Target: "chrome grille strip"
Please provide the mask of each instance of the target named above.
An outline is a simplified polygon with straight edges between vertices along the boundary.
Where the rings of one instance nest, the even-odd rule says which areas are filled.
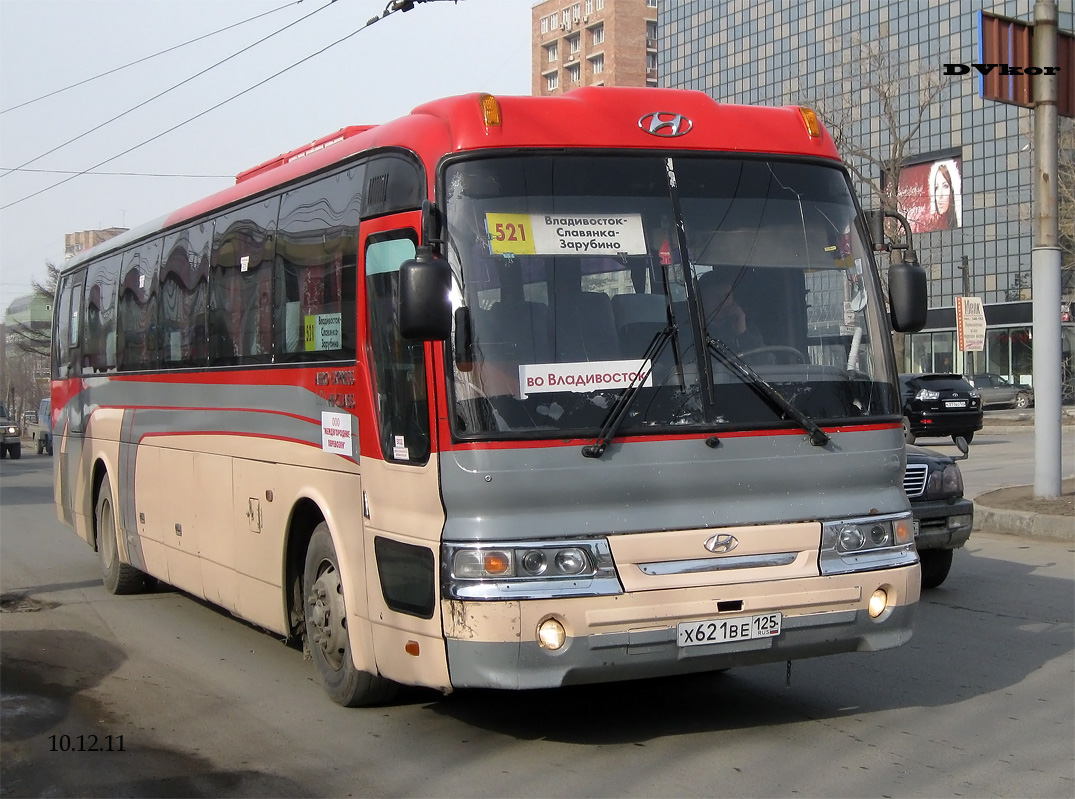
[[[920,496],[924,493],[927,479],[928,469],[928,465],[924,463],[908,463],[906,469],[903,482],[904,491],[910,497],[915,497]]]
[[[657,576],[737,569],[782,566],[793,564],[799,553],[795,552],[769,553],[732,557],[683,560],[639,564],[640,570],[649,575]]]

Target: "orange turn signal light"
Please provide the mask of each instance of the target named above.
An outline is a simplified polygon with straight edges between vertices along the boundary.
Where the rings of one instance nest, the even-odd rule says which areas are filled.
[[[484,553],[483,568],[486,573],[490,575],[500,575],[508,573],[511,567],[511,560],[507,553],[500,551],[489,551]]]
[[[486,126],[501,126],[501,110],[498,101],[495,96],[488,94],[481,94],[479,100],[484,122]]]
[[[821,136],[821,125],[819,120],[815,111],[807,107],[799,107],[799,111],[809,135],[816,138]]]

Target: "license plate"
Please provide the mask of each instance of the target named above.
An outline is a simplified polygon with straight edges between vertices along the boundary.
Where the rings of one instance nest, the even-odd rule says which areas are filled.
[[[681,647],[727,643],[743,640],[773,637],[780,634],[782,615],[779,611],[764,614],[679,623],[677,627],[677,644]]]
[[[963,408],[967,407],[967,401],[945,401],[944,403],[945,407],[950,408]]]

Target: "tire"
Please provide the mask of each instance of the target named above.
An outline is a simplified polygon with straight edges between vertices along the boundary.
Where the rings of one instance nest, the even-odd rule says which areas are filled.
[[[921,563],[921,585],[923,589],[931,589],[940,586],[948,576],[953,561],[953,549],[933,549],[919,552]]]
[[[9,446],[8,449],[9,455],[11,459],[21,459],[21,443],[17,443]]]
[[[97,547],[100,561],[104,586],[111,594],[120,595],[142,593],[153,587],[155,581],[143,572],[128,564],[122,563],[119,559],[115,507],[109,479],[106,475],[101,484],[95,508],[95,523]]]
[[[53,445],[51,435],[46,440],[45,450],[49,456],[53,456]]]
[[[916,435],[911,431],[910,420],[906,417],[903,418],[903,427],[905,442],[912,445],[916,442]]]
[[[1016,398],[1015,407],[1019,409],[1027,409],[1030,405],[1030,399],[1028,394],[1024,393],[1019,393]]]
[[[43,438],[39,437],[35,439],[36,447],[36,454],[39,455],[43,454],[45,447]]]
[[[8,446],[0,444],[0,459],[6,458],[8,453]]]
[[[350,649],[344,599],[337,558],[327,524],[323,522],[314,530],[307,551],[303,580],[304,632],[306,643],[323,687],[333,701],[345,707],[365,706],[387,702],[395,695],[398,685],[379,676],[358,670],[355,666]]]
[[[974,437],[975,431],[965,431],[965,432],[954,434],[953,439],[960,436],[963,437],[968,444],[970,444]]]

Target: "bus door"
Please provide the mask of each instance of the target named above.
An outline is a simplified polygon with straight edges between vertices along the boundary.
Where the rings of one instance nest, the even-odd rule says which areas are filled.
[[[439,544],[444,517],[440,496],[433,432],[432,361],[433,345],[403,339],[399,334],[398,306],[399,269],[402,263],[415,257],[421,214],[414,212],[361,222],[360,248],[365,298],[365,347],[359,357],[366,362],[372,408],[359,410],[363,423],[360,433],[366,591],[378,668],[383,676],[405,682],[449,687],[438,600]]]
[[[93,534],[83,525],[76,524],[74,491],[81,454],[81,445],[84,422],[81,395],[81,368],[83,355],[84,297],[87,271],[82,270],[64,277],[57,290],[52,359],[52,376],[53,442],[55,457],[54,499],[60,519],[74,527],[84,536]]]

